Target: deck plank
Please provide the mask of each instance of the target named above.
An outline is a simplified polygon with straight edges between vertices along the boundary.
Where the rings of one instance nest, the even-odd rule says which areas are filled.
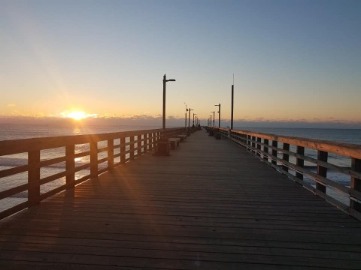
[[[31,208],[0,222],[0,269],[27,269],[33,267],[37,269],[112,269],[361,269],[361,223],[350,217],[283,176],[242,149],[225,140],[216,140],[202,132],[197,132],[190,137],[169,157],[146,155],[78,186],[74,189],[49,198],[38,206]]]

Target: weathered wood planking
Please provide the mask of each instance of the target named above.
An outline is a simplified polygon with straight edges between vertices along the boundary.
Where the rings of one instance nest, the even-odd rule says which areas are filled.
[[[82,184],[71,190],[46,200],[39,205],[0,222],[0,265],[1,269],[86,269],[361,269],[361,224],[289,180],[245,151],[226,141],[217,140],[198,131],[184,143],[179,151],[172,152],[170,157],[145,155],[95,179]]]

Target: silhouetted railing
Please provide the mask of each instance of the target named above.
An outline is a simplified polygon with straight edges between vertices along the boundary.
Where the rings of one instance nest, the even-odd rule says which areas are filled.
[[[123,164],[154,149],[161,137],[162,131],[167,136],[184,132],[183,128],[174,128],[163,131],[161,129],[132,131],[102,134],[67,136],[12,140],[0,141],[0,219],[15,213],[30,206],[35,205],[46,198],[66,189],[72,188],[77,184],[89,179],[95,178],[100,174],[111,169],[116,165]],[[1,161],[7,159],[7,164]]]
[[[247,131],[242,131],[223,129],[211,129],[214,134],[219,134],[244,147],[262,160],[268,163],[280,172],[286,175],[291,179],[305,187],[351,215],[361,220],[361,145],[346,144],[305,138],[281,136]]]

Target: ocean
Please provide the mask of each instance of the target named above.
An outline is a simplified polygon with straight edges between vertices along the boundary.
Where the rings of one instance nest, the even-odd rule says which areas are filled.
[[[0,123],[0,141],[5,140],[11,140],[29,138],[70,135],[91,134],[126,131],[131,130],[153,129],[160,128],[160,126],[132,125],[127,125],[115,124],[111,122],[107,123],[93,123],[89,125],[85,125],[76,122],[42,123],[37,122],[35,123]],[[314,128],[285,128],[241,127],[237,127],[234,129],[244,130],[281,135],[332,141],[337,142],[361,145],[361,129],[336,129]]]
[[[255,131],[265,133],[269,133],[279,135],[298,137],[315,139],[322,140],[326,140],[334,142],[338,142],[352,144],[356,144],[361,145],[361,129],[337,129],[315,128],[261,128],[263,127],[255,128],[251,128],[235,128],[237,129]]]
[[[35,123],[0,123],[0,141],[5,140],[11,140],[29,138],[71,135],[90,134],[117,132],[131,130],[152,129],[160,127],[152,126],[127,126],[111,123],[112,122],[104,123],[98,122],[86,125],[77,122],[41,123],[37,122]],[[253,128],[241,127],[236,129],[290,136],[326,140],[344,143],[361,145],[361,129],[328,129],[306,128]],[[9,156],[0,156],[0,170],[7,169],[26,164],[27,160],[27,152]],[[27,173],[22,173],[10,177],[0,178],[0,192],[16,186],[27,183]],[[27,196],[26,191],[11,198],[0,200],[0,211],[12,206],[25,200]],[[64,164],[57,164],[47,168],[42,168],[41,175],[42,178],[64,170]],[[350,178],[343,175],[329,171],[328,177],[346,186],[350,186]],[[50,151],[41,151],[42,159],[46,159],[64,155],[64,148]],[[330,162],[343,167],[350,167],[350,161],[331,154],[329,157]],[[41,187],[43,193],[65,183],[65,179],[60,179]],[[89,158],[86,157],[76,160],[77,165],[89,162]],[[76,179],[78,179],[85,175],[89,174],[88,170],[77,172]],[[310,153],[310,156],[315,157],[316,153]],[[78,148],[85,148],[81,144]],[[88,149],[77,149],[85,151]]]
[[[95,123],[88,124],[84,124],[80,122],[65,122],[65,121],[53,123],[48,122],[44,123],[37,121],[34,123],[29,122],[23,123],[0,123],[0,141],[5,140],[12,140],[30,138],[46,137],[55,136],[77,135],[86,134],[94,134],[116,132],[126,131],[133,130],[152,129],[161,128],[155,126],[125,125],[115,124],[111,122],[107,123],[108,122],[102,123],[98,121]]]

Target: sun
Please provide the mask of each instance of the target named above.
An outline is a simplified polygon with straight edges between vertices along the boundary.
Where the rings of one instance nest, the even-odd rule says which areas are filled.
[[[78,110],[76,111],[71,111],[63,112],[61,113],[62,117],[67,118],[74,119],[72,120],[80,121],[87,118],[91,117],[92,116],[83,111],[78,111]]]
[[[85,112],[81,111],[72,111],[67,114],[67,117],[72,119],[75,120],[79,121],[84,119],[88,117],[88,116]]]

